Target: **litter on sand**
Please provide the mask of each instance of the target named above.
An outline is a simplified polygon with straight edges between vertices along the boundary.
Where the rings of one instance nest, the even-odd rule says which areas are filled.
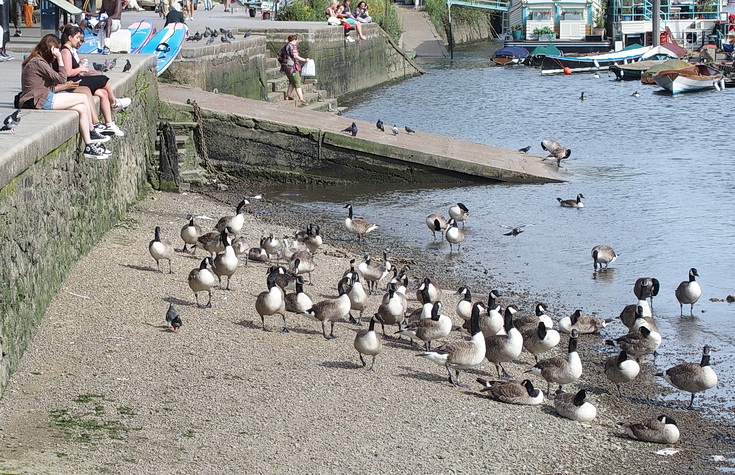
[[[679,450],[674,449],[670,448],[666,448],[660,450],[656,452],[656,454],[666,456],[673,455],[679,452]]]

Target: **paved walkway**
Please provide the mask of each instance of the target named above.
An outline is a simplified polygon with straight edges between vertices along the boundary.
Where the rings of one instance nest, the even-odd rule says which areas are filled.
[[[424,11],[414,9],[412,6],[402,6],[398,5],[398,11],[401,16],[404,32],[401,38],[401,47],[408,52],[415,52],[417,57],[422,58],[435,58],[448,57],[449,53],[444,45],[444,40],[439,36],[427,15]]]

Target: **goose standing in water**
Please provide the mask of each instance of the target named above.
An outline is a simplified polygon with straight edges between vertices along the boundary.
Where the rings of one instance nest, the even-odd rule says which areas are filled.
[[[577,351],[577,341],[579,333],[574,329],[570,336],[568,347],[568,354],[566,358],[558,356],[539,361],[528,372],[542,376],[547,382],[547,394],[549,394],[551,383],[559,384],[559,391],[564,384],[572,383],[578,380],[581,376],[583,370],[581,360]]]
[[[188,244],[193,246],[196,244],[197,240],[202,234],[202,230],[200,226],[194,223],[193,215],[187,215],[188,224],[187,224],[181,228],[180,236],[184,242],[184,245],[181,252],[188,253],[194,253],[195,249],[194,247],[190,252],[187,248]]]
[[[486,354],[487,360],[495,364],[498,373],[498,377],[501,377],[501,368],[505,377],[511,377],[502,365],[503,362],[510,362],[519,357],[523,348],[523,339],[521,333],[513,326],[513,315],[517,309],[510,305],[505,309],[504,318],[504,327],[506,334],[490,336],[485,338]]]
[[[230,215],[220,218],[216,226],[216,230],[220,232],[224,231],[228,226],[231,230],[231,234],[239,234],[244,225],[245,217],[243,210],[244,206],[250,203],[247,199],[243,199],[236,207],[236,214],[233,216]]]
[[[348,216],[344,221],[346,229],[351,233],[357,235],[357,241],[365,241],[364,235],[378,228],[377,224],[368,221],[360,217],[353,217],[353,204],[348,204],[344,206],[348,209]]]
[[[489,381],[481,378],[477,378],[477,382],[484,386],[480,391],[483,392],[489,392],[492,398],[498,401],[510,404],[525,405],[540,405],[543,401],[543,392],[533,386],[530,380],[516,381],[518,380],[504,381]]]
[[[619,355],[608,357],[605,362],[604,372],[608,379],[616,385],[619,395],[622,399],[621,385],[632,381],[636,378],[640,371],[640,367],[637,361],[629,357],[627,353],[623,350]]]
[[[680,305],[680,313],[683,317],[683,305],[688,304],[690,305],[690,316],[693,316],[693,306],[698,301],[701,296],[702,291],[700,286],[696,279],[699,275],[696,268],[691,268],[689,271],[689,280],[681,282],[675,291],[675,295]]]
[[[607,269],[609,264],[615,261],[618,256],[612,247],[605,245],[600,245],[593,247],[591,253],[593,260],[593,266],[595,270],[602,269],[604,264],[604,268]]]
[[[650,305],[649,312],[652,308],[653,304],[653,297],[658,295],[660,288],[660,284],[658,280],[659,279],[647,277],[637,279],[634,285],[634,293],[639,300],[650,299]],[[644,312],[646,310],[644,306]],[[650,316],[649,314],[644,316]]]
[[[374,367],[376,356],[381,352],[382,346],[382,341],[380,336],[375,330],[375,321],[383,321],[379,314],[375,314],[371,319],[368,328],[357,332],[354,342],[354,347],[358,352],[363,367],[366,367],[366,363],[363,355],[367,355],[372,356],[372,362],[368,371],[372,371]]]
[[[465,222],[468,218],[469,214],[469,209],[462,203],[458,203],[449,207],[448,212],[449,216],[457,222],[462,222],[464,228]]]
[[[451,218],[448,223],[448,227],[446,231],[445,236],[446,240],[450,243],[450,253],[454,252],[453,251],[453,245],[457,245],[459,252],[461,245],[465,240],[465,234],[464,230],[457,227],[457,223],[455,219]]]
[[[556,393],[554,400],[554,405],[559,415],[572,420],[580,422],[591,422],[596,416],[596,408],[590,403],[586,401],[586,392],[583,388],[575,394],[565,393],[560,390]]]
[[[220,238],[225,247],[224,252],[216,256],[213,261],[213,265],[212,270],[219,280],[221,289],[221,276],[227,276],[227,283],[226,290],[230,290],[230,284],[231,276],[238,270],[239,260],[229,238],[228,233],[232,229],[228,227],[222,231]]]
[[[710,365],[710,358],[711,350],[710,346],[706,345],[703,348],[701,363],[686,363],[680,364],[668,369],[662,373],[658,373],[657,376],[661,376],[673,386],[681,390],[686,391],[691,393],[691,400],[688,409],[692,409],[694,398],[696,393],[710,389],[717,385],[718,377]]]
[[[168,260],[169,266],[169,273],[172,274],[171,260],[174,253],[174,248],[170,241],[161,238],[161,231],[159,226],[156,226],[154,230],[154,239],[149,244],[149,252],[156,261],[157,265],[157,270],[161,273],[159,260]]]
[[[557,198],[558,201],[561,207],[576,208],[583,208],[584,204],[580,201],[585,198],[581,193],[576,196],[576,199],[561,200],[561,198]]]
[[[267,281],[267,286],[268,290],[261,292],[256,299],[255,306],[258,313],[261,319],[263,331],[268,331],[265,325],[264,317],[277,314],[281,314],[283,321],[282,333],[288,333],[286,318],[285,299],[284,293],[281,287],[277,285],[277,280],[279,275],[283,275],[284,271],[282,267],[273,266],[269,270]]]
[[[481,364],[486,356],[485,341],[479,327],[479,319],[481,310],[484,310],[484,305],[479,302],[474,304],[470,321],[470,326],[471,340],[467,341],[455,341],[447,343],[431,351],[419,354],[416,356],[424,357],[438,364],[446,367],[449,376],[449,380],[454,386],[467,387],[459,382],[459,377],[461,370],[471,369]],[[451,374],[453,370],[455,375]]]
[[[188,285],[195,294],[196,306],[199,308],[211,308],[212,289],[218,280],[214,273],[207,267],[208,263],[211,266],[213,262],[211,257],[207,257],[202,260],[199,267],[191,270],[188,277]],[[207,304],[203,306],[200,305],[198,301],[198,292],[208,292],[209,298]]]
[[[627,423],[620,423],[628,436],[634,439],[649,442],[663,444],[674,444],[679,440],[680,434],[676,421],[670,417],[663,414],[658,417],[639,422]]]
[[[434,213],[427,216],[426,220],[426,224],[429,229],[433,234],[434,240],[436,240],[436,232],[440,232],[443,240],[444,236],[444,233],[447,228],[448,224],[446,218],[440,214]]]
[[[546,160],[548,158],[555,158],[557,161],[557,166],[560,167],[561,160],[568,158],[571,154],[571,150],[564,147],[558,142],[554,140],[542,140],[541,145],[542,149],[549,152],[549,155],[542,160]]]

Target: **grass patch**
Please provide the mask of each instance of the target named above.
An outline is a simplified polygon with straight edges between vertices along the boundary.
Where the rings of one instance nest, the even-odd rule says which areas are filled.
[[[142,431],[142,427],[130,428],[125,425],[123,421],[110,417],[105,402],[113,402],[100,394],[82,394],[72,400],[82,407],[56,409],[49,412],[50,425],[59,429],[74,441],[84,443],[92,443],[102,438],[107,438],[117,440],[124,440],[129,431]],[[121,406],[111,413],[121,416],[131,416],[136,414],[132,408]],[[67,455],[62,453],[57,453],[57,457],[62,457]]]

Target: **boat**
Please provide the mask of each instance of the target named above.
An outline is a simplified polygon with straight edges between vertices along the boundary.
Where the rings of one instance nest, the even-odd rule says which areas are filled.
[[[500,65],[505,65],[520,64],[525,58],[529,56],[529,52],[526,48],[514,46],[507,46],[495,51],[492,57],[492,61]]]
[[[550,55],[559,56],[563,54],[556,46],[552,44],[538,46],[531,51],[529,55],[524,62],[527,66],[535,67],[539,67],[545,57]]]
[[[665,70],[680,69],[689,67],[693,64],[687,61],[679,59],[669,59],[660,64],[653,65],[641,75],[641,81],[643,84],[654,85],[653,77],[661,71]]]
[[[698,64],[686,68],[666,70],[661,71],[652,78],[657,85],[675,94],[713,88],[719,91],[724,87],[724,81],[723,74],[720,70],[705,64]]]
[[[667,61],[665,60],[643,60],[626,64],[614,64],[609,67],[609,70],[615,74],[617,80],[627,81],[636,80],[640,80],[642,76],[646,71],[655,66],[661,65]]]
[[[668,57],[675,57],[675,53],[663,47],[643,47],[637,44],[634,44],[620,51],[615,52],[589,56],[560,56],[550,55],[545,57],[541,64],[541,74],[546,75],[577,72],[591,72],[595,71],[608,70],[611,65],[616,64],[626,64],[647,59],[664,59]]]

